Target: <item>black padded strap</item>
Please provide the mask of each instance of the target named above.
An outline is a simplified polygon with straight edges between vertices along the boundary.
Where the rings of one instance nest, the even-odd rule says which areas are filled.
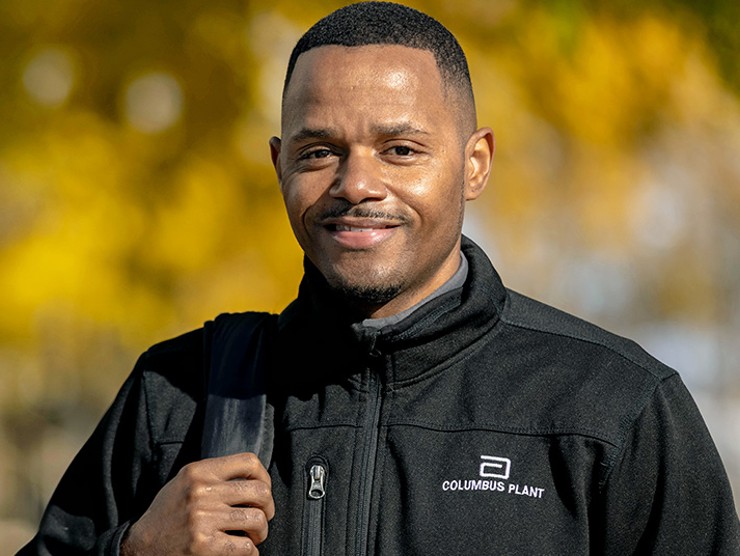
[[[214,457],[243,452],[253,452],[257,454],[265,467],[269,467],[273,442],[272,407],[267,404],[266,383],[271,350],[276,330],[276,314],[250,312],[234,314],[222,314],[205,325],[206,363],[211,365],[208,377],[208,393],[202,440],[202,457]]]

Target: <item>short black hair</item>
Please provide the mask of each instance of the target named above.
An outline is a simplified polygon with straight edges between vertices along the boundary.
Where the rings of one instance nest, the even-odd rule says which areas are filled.
[[[395,3],[370,1],[357,3],[338,9],[317,22],[300,38],[293,50],[289,61],[284,86],[285,94],[298,58],[303,53],[320,46],[335,45],[351,47],[373,45],[400,45],[429,51],[433,54],[444,83],[453,86],[472,102],[474,98],[466,56],[453,34],[434,18],[415,9]]]

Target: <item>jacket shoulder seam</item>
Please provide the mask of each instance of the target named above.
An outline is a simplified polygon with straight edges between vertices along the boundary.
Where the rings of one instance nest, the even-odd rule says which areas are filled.
[[[607,469],[598,484],[600,494],[605,487],[618,461],[622,458],[627,445],[626,439],[634,430],[637,426],[642,415],[647,411],[650,400],[654,398],[659,388],[664,384],[672,380],[680,380],[678,373],[674,373],[662,378],[656,382],[655,386],[644,399],[639,410],[629,423],[625,423],[625,425],[617,450],[607,462]]]
[[[566,338],[600,347],[605,349],[644,371],[657,380],[656,383],[661,382],[666,379],[678,374],[676,370],[669,367],[648,355],[652,359],[659,365],[664,368],[669,370],[668,374],[662,375],[657,373],[624,351],[608,344],[609,343],[593,338],[589,338],[573,333],[551,330],[511,318],[505,309],[500,316],[502,322],[507,325],[544,334]],[[567,315],[571,318],[576,319],[598,330],[603,334],[620,339],[625,342],[629,342],[639,348],[639,345],[633,341],[626,338],[621,338],[614,334],[605,330],[601,329],[596,325],[588,323],[577,317]],[[527,299],[526,296],[510,291],[511,296],[517,296]],[[507,309],[511,301],[507,300]],[[558,309],[551,308],[552,310],[560,312]]]

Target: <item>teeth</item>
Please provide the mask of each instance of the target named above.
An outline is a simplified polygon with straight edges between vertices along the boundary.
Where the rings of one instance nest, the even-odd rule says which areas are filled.
[[[336,225],[336,230],[338,231],[361,232],[368,232],[374,230],[371,228],[362,228],[343,225]]]

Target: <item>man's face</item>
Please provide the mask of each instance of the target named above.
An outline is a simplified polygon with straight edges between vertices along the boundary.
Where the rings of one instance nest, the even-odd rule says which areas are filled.
[[[431,52],[394,45],[356,47],[324,46],[305,52],[298,59],[283,103],[282,142],[274,138],[270,144],[290,223],[301,247],[332,287],[342,291],[374,317],[389,316],[412,306],[446,281],[458,269],[461,226],[465,200],[475,198],[486,184],[492,151],[491,130],[478,131],[470,138],[461,130],[459,110],[451,99],[456,93],[445,92],[436,62]]]

